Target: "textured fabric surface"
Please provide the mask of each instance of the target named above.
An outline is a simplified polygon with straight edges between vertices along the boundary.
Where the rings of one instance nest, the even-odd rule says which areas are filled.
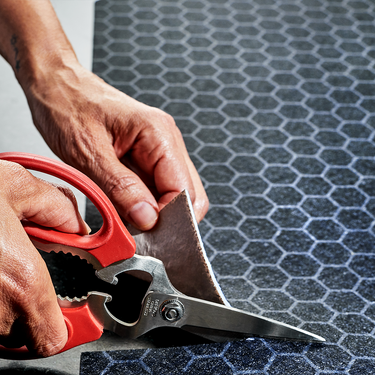
[[[209,212],[200,227],[205,246],[220,284],[230,302],[236,307],[298,326],[323,336],[328,340],[326,345],[295,344],[256,339],[233,343],[142,351],[89,353],[82,356],[82,374],[92,374],[94,363],[98,374],[136,373],[291,374],[372,374],[375,367],[375,256],[374,233],[375,199],[375,150],[374,139],[375,117],[375,2],[371,0],[356,1],[342,0],[215,0],[193,1],[108,0],[96,2],[94,71],[111,84],[140,101],[160,108],[173,115],[184,137],[190,154],[205,185],[211,203]]]

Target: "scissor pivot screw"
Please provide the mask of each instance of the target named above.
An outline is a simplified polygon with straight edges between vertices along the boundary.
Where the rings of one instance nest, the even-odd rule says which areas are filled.
[[[178,300],[168,300],[163,303],[160,308],[160,312],[163,319],[169,321],[169,322],[173,322],[177,321],[183,317],[184,313],[184,307],[182,303]]]

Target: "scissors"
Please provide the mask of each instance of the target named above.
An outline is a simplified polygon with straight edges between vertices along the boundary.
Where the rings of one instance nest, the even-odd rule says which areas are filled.
[[[28,169],[46,173],[59,178],[80,190],[96,207],[102,216],[103,222],[101,229],[92,235],[82,235],[63,233],[28,222],[23,223],[25,230],[37,249],[47,252],[61,252],[77,255],[92,265],[98,278],[116,286],[120,274],[132,271],[142,271],[151,275],[152,281],[142,301],[141,311],[137,320],[132,323],[124,322],[112,314],[106,305],[112,298],[109,294],[91,290],[85,297],[71,299],[58,297],[58,302],[63,314],[68,331],[68,340],[61,352],[83,344],[99,339],[105,329],[127,338],[136,338],[156,328],[165,327],[178,328],[214,341],[223,341],[253,336],[258,337],[298,341],[317,342],[325,342],[324,338],[301,329],[260,316],[223,305],[185,295],[180,292],[172,285],[162,262],[154,257],[135,255],[135,241],[126,229],[117,212],[105,194],[95,183],[82,173],[62,162],[40,156],[24,153],[16,152],[12,153],[0,153],[0,159],[18,163]]]

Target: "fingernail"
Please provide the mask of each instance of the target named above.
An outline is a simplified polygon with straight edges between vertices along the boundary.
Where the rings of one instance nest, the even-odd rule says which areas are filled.
[[[158,215],[154,208],[148,203],[144,202],[141,202],[134,205],[131,210],[129,214],[131,219],[138,228],[142,230],[146,230],[152,228],[156,221],[157,221]]]
[[[90,234],[92,230],[88,224],[84,221],[87,231],[87,234]]]

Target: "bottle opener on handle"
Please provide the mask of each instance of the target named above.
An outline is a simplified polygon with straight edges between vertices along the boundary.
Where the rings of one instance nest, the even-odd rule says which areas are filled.
[[[32,223],[25,223],[24,227],[30,238],[40,249],[48,252],[53,250],[57,251],[70,252],[88,260],[98,270],[102,269],[109,265],[132,257],[135,252],[135,242],[123,224],[111,202],[96,184],[85,175],[73,168],[61,162],[44,157],[26,153],[14,152],[0,153],[0,159],[17,163],[28,169],[49,174],[61,179],[80,190],[96,207],[102,216],[103,224],[100,230],[92,235],[79,235],[59,232],[49,228],[41,227]],[[68,330],[68,340],[62,351],[98,339],[102,335],[103,327],[101,323],[97,321],[90,311],[89,306],[84,299],[77,307],[69,308],[61,307]],[[19,349],[1,350],[9,353],[13,352],[18,358],[30,358],[26,347]],[[108,300],[107,294],[102,297]]]

